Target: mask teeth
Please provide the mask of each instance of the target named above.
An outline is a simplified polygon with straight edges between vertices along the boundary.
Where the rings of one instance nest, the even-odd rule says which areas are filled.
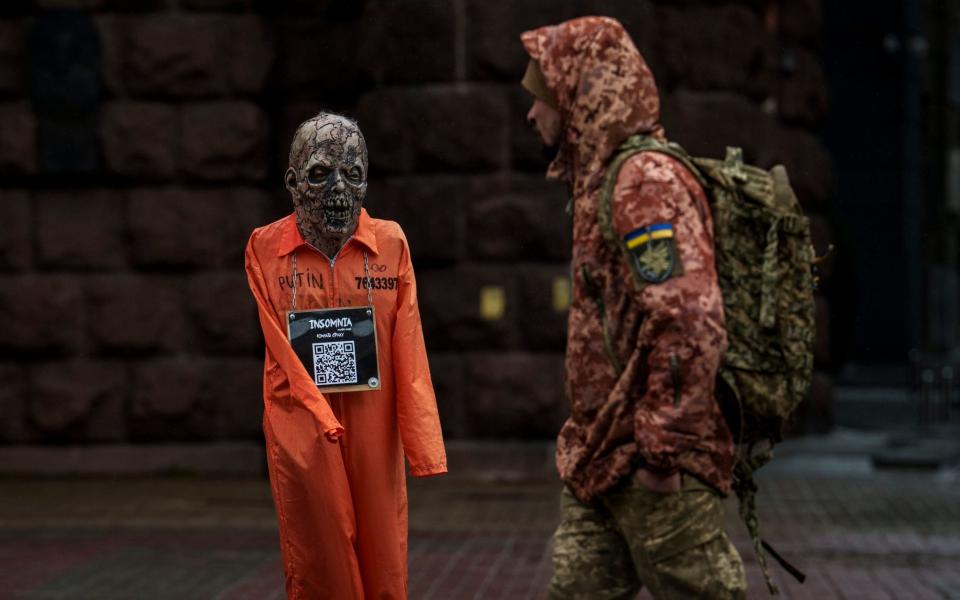
[[[349,210],[353,205],[352,199],[346,196],[334,197],[329,203],[324,203],[323,208],[326,210]]]

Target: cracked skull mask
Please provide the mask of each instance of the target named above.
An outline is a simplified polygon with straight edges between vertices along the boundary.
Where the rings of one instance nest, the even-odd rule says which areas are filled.
[[[332,244],[338,248],[356,229],[367,186],[368,161],[365,140],[356,123],[339,115],[322,113],[300,125],[293,140],[289,157],[289,167],[285,175],[285,183],[292,196],[298,226],[308,242],[328,247]]]

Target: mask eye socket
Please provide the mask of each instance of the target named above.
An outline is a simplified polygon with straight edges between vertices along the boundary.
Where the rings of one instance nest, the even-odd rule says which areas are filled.
[[[362,170],[358,167],[352,167],[347,173],[347,178],[351,183],[356,184],[361,183],[363,175]]]
[[[307,178],[308,182],[312,184],[320,184],[329,175],[329,171],[330,170],[320,165],[312,167],[308,173]]]

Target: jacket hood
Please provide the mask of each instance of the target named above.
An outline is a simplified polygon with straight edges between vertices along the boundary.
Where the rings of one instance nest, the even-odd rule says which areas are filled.
[[[576,196],[593,189],[602,181],[605,164],[623,140],[634,134],[643,133],[664,139],[664,132],[660,122],[659,97],[653,75],[622,25],[613,18],[590,16],[524,32],[520,37],[528,55],[538,62],[546,83],[554,93],[564,127],[558,155],[548,169],[548,177],[567,180]]]

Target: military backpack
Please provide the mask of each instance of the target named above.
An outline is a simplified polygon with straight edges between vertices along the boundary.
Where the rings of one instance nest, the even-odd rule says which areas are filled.
[[[781,440],[782,429],[810,389],[813,368],[814,320],[814,280],[812,270],[816,258],[811,242],[809,224],[789,183],[785,168],[779,164],[768,171],[743,162],[741,148],[728,148],[725,160],[691,157],[679,145],[643,135],[631,136],[619,147],[608,168],[599,195],[598,221],[607,244],[628,257],[626,244],[615,232],[612,223],[613,191],[620,168],[627,159],[640,152],[658,152],[676,159],[694,175],[705,191],[714,220],[716,269],[724,303],[728,347],[717,375],[716,397],[739,448],[732,484],[740,502],[740,512],[748,528],[771,593],[778,593],[766,568],[764,548],[801,582],[804,576],[760,539],[754,498],[757,488],[752,473],[772,458],[772,446]]]

